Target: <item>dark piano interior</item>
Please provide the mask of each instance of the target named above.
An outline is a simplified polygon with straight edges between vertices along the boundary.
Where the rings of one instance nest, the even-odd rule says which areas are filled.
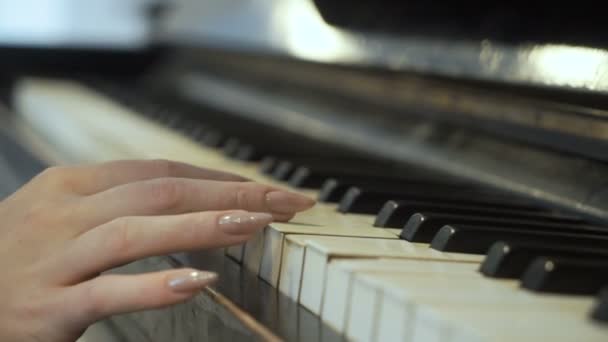
[[[446,3],[441,1],[404,1],[390,0],[353,2],[342,0],[335,1],[325,0],[314,0],[325,20],[335,25],[357,30],[420,35],[454,39],[488,39],[518,44],[529,42],[578,45],[605,47],[608,41],[604,33],[608,28],[601,14],[596,13],[598,3],[591,1],[582,1],[575,3],[548,1],[462,1]]]
[[[594,87],[523,78],[512,80],[508,69],[478,77],[473,63],[460,73],[445,73],[431,62],[425,69],[402,67],[395,69],[376,64],[332,62],[232,44],[217,44],[217,40],[153,38],[144,48],[129,50],[72,46],[56,47],[0,44],[0,124],[0,198],[7,196],[47,166],[9,128],[18,109],[12,101],[14,85],[25,76],[72,79],[149,119],[196,141],[202,146],[224,152],[227,158],[258,163],[260,172],[295,188],[319,190],[319,201],[338,204],[337,216],[351,213],[374,215],[376,227],[401,228],[400,239],[428,244],[438,251],[487,255],[479,270],[487,277],[521,279],[523,288],[543,293],[595,296],[597,305],[586,319],[608,325],[608,127],[608,99],[608,22],[596,3],[588,1],[560,3],[545,1],[460,1],[447,4],[439,1],[372,1],[314,0],[320,15],[330,26],[373,39],[386,36],[403,42],[463,43],[463,49],[491,42],[516,55],[522,46],[565,46],[603,53]],[[222,276],[216,289],[280,338],[289,341],[340,341],[346,339],[317,316],[279,292],[243,266],[220,253],[203,251],[141,260],[112,272],[141,272],[185,265],[215,270]],[[260,337],[233,314],[209,298],[201,295],[194,301],[173,308],[113,317],[92,327],[85,336],[86,340],[146,341],[251,340]],[[281,109],[314,119],[333,129],[332,135],[320,135],[304,126],[302,132],[287,128]],[[172,14],[171,3],[153,6],[149,13],[150,26],[159,27],[162,18]],[[429,55],[450,68],[450,56],[439,56]],[[558,265],[553,273],[543,265]]]

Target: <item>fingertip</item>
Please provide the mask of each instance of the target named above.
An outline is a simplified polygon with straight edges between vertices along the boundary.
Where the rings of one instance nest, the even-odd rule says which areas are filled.
[[[303,198],[304,208],[303,210],[307,210],[315,206],[317,202],[315,199],[302,195]]]
[[[229,182],[248,182],[252,181],[252,180],[243,176],[233,173],[224,173],[223,177],[218,179],[219,180]]]
[[[306,196],[293,192],[281,190],[276,190],[270,192],[265,195],[266,206],[273,212],[285,214],[303,211],[311,208],[315,205],[316,201]]]
[[[184,269],[180,270],[177,270],[167,275],[166,280],[166,284],[173,293],[184,294],[193,294],[216,282],[219,278],[218,274],[214,272],[196,270],[194,269]]]
[[[161,308],[187,301],[203,289],[218,281],[218,274],[211,272],[187,268],[134,275],[103,275],[83,283],[74,286],[68,300],[76,304],[72,306],[74,310],[70,310],[74,316],[76,320],[82,320],[90,323],[113,315],[144,310]]]
[[[275,219],[272,214],[260,212],[250,212],[241,210],[224,213],[220,215],[217,221],[218,226],[224,233],[240,235],[243,234],[249,234],[265,227]]]
[[[287,222],[291,220],[295,217],[295,213],[289,214],[272,213],[273,219],[273,221],[278,222]]]

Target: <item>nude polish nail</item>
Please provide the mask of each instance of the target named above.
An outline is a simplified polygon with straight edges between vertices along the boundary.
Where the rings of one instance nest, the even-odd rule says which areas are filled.
[[[259,213],[242,211],[238,211],[220,217],[218,224],[223,231],[229,234],[239,234],[248,233],[255,229],[264,227],[273,221],[273,215],[266,213]]]
[[[214,272],[198,271],[188,271],[180,274],[174,275],[169,278],[167,283],[173,292],[182,293],[187,292],[191,292],[195,291],[200,290],[214,282],[218,279],[218,275]]]
[[[274,212],[285,213],[292,213],[308,209],[312,207],[316,203],[313,199],[297,194],[284,191],[273,191],[266,194],[265,198],[267,206],[270,210]]]

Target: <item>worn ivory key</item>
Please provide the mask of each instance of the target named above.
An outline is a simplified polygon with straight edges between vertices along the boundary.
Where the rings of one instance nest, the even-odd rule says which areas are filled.
[[[248,269],[259,276],[273,286],[278,287],[282,253],[285,237],[291,235],[306,235],[360,237],[391,239],[398,239],[399,230],[372,227],[373,216],[367,215],[338,215],[334,210],[335,206],[322,204],[305,212],[300,213],[291,222],[285,223],[275,222],[258,234],[245,244],[242,260]]]
[[[406,274],[422,272],[436,274],[459,274],[463,273],[473,274],[479,266],[477,263],[471,263],[451,262],[431,260],[389,259],[338,259],[330,262],[327,268],[326,282],[323,295],[324,301],[321,316],[323,320],[339,332],[344,332],[348,312],[350,308],[350,298],[352,294],[352,284],[356,275],[363,274]]]
[[[589,320],[588,313],[592,306],[592,301],[588,298],[580,298],[580,304],[567,309],[545,304],[541,301],[531,300],[519,306],[513,306],[481,307],[473,305],[446,303],[418,304],[412,317],[412,335],[407,341],[441,342],[446,341],[465,341],[464,336],[475,337],[471,340],[499,342],[518,341],[528,342],[549,340],[562,342],[582,340],[592,342],[608,341],[608,327],[596,324]]]
[[[304,258],[302,262],[290,262],[290,265],[302,267],[302,275],[299,301],[302,305],[316,314],[320,315],[323,299],[323,289],[325,285],[326,268],[330,259],[341,258],[393,258],[471,262],[480,263],[482,256],[438,252],[428,248],[426,244],[416,244],[401,240],[393,239],[379,239],[344,237],[322,236],[311,236],[306,239]],[[290,245],[297,247],[298,243]],[[293,272],[291,269],[284,272]]]
[[[374,340],[377,334],[381,333],[378,328],[380,321],[378,317],[384,307],[381,304],[388,287],[392,286],[402,292],[397,307],[402,310],[408,310],[413,303],[411,297],[418,291],[427,296],[442,298],[442,292],[446,294],[459,292],[458,300],[468,300],[472,297],[485,298],[491,296],[499,298],[518,285],[514,280],[501,285],[484,283],[481,275],[471,268],[468,269],[454,265],[459,270],[447,271],[448,266],[436,272],[424,269],[424,261],[413,261],[410,272],[396,273],[379,273],[367,272],[355,274],[350,299],[350,304],[346,320],[346,335],[350,337],[357,337],[362,340]],[[396,316],[385,318],[403,323],[400,319],[404,316],[397,309]],[[391,332],[396,334],[400,333],[399,329],[391,329]],[[415,269],[418,262],[418,270]],[[453,299],[449,295],[447,299]]]
[[[365,336],[364,340],[409,341],[413,338],[413,334],[418,328],[414,321],[418,316],[417,309],[429,305],[438,308],[437,312],[441,313],[443,309],[455,310],[459,308],[466,311],[471,310],[481,316],[492,316],[496,310],[509,312],[515,317],[521,312],[536,311],[540,316],[545,312],[575,313],[586,310],[590,304],[590,300],[574,296],[553,296],[539,295],[520,289],[517,280],[501,280],[485,278],[477,273],[464,271],[457,273],[385,273],[356,273],[351,299],[352,303],[347,321],[347,336]],[[446,327],[434,321],[436,327],[435,331],[426,331],[420,339],[426,341],[431,333],[438,341],[443,339],[441,332],[449,331],[457,335],[470,336],[471,331],[478,337],[484,335],[472,330],[460,331],[459,328],[472,326],[468,324]],[[431,323],[422,322],[427,325]]]

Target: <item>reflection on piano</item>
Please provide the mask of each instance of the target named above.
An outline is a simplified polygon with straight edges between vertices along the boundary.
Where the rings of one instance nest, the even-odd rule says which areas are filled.
[[[60,78],[20,72],[11,87],[14,135],[45,163],[93,162],[121,158],[169,158],[236,172],[255,180],[291,188],[319,199],[319,205],[288,223],[273,223],[248,243],[221,251],[188,252],[138,261],[114,272],[141,272],[185,265],[219,271],[222,281],[191,302],[168,309],[113,317],[92,327],[85,337],[94,340],[99,335],[127,341],[191,341],[205,338],[221,340],[502,341],[605,341],[608,337],[608,133],[606,105],[608,51],[599,46],[571,46],[551,39],[533,44],[518,41],[542,36],[518,36],[517,42],[459,37],[441,38],[446,28],[437,25],[432,36],[409,36],[403,25],[370,33],[354,19],[321,1],[279,0],[247,3],[209,1],[173,10],[160,23],[159,40],[164,46],[161,55],[139,75],[61,70]],[[573,29],[574,42],[598,45],[598,38]],[[346,27],[327,25],[327,19]]]

